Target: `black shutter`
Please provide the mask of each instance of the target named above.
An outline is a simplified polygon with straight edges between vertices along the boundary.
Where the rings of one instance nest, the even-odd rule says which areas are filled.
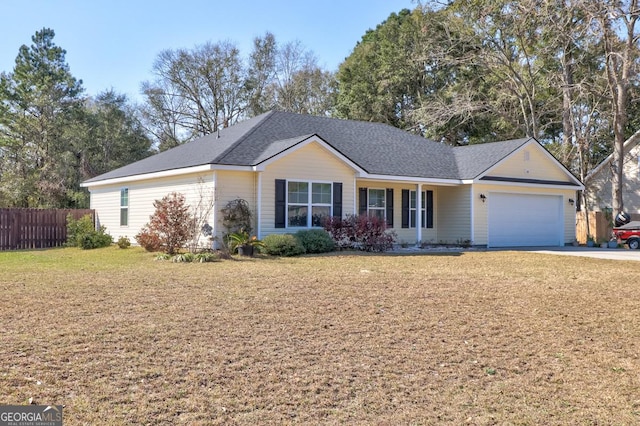
[[[286,228],[286,180],[276,179],[275,182],[275,228]]]
[[[426,228],[433,228],[433,191],[429,189],[426,193]]]
[[[393,217],[393,189],[388,188],[387,190],[386,188],[386,222],[388,227],[393,227],[393,222],[394,224]]]
[[[333,216],[342,218],[342,183],[334,182],[333,185]]]
[[[402,189],[402,213],[401,228],[409,228],[410,206],[410,191],[406,189]]]
[[[366,215],[367,213],[367,204],[368,206],[367,197],[367,188],[359,188],[359,215]]]

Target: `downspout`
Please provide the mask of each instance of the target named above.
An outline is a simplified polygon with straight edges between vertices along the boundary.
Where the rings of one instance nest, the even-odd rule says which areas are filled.
[[[417,235],[416,246],[420,248],[422,241],[422,226],[423,226],[421,218],[422,214],[422,196],[421,192],[422,184],[418,183],[416,186],[416,223]]]
[[[256,228],[257,239],[262,239],[261,230],[262,208],[262,172],[258,170],[257,175],[258,182],[257,183],[257,193],[256,200],[257,198],[256,204],[257,202],[256,211],[256,221],[257,219]]]

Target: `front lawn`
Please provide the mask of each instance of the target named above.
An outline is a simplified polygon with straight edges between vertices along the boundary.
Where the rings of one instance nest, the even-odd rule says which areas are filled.
[[[27,404],[30,397],[40,404],[64,404],[64,424],[351,424],[637,424],[640,420],[640,270],[637,263],[515,252],[475,252],[429,255],[332,255],[312,257],[239,259],[199,264],[160,262],[141,250],[109,248],[89,251],[74,249],[0,253],[0,404]]]

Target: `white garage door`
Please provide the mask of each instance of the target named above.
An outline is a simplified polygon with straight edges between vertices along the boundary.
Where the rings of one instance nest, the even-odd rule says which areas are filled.
[[[563,246],[562,196],[512,194],[504,193],[490,193],[487,198],[488,208],[488,247],[546,246]]]

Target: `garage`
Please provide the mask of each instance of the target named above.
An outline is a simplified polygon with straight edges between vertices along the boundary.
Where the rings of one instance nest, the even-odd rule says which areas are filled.
[[[563,246],[562,196],[549,195],[500,193],[488,193],[487,199],[488,207],[488,247],[548,246]]]

